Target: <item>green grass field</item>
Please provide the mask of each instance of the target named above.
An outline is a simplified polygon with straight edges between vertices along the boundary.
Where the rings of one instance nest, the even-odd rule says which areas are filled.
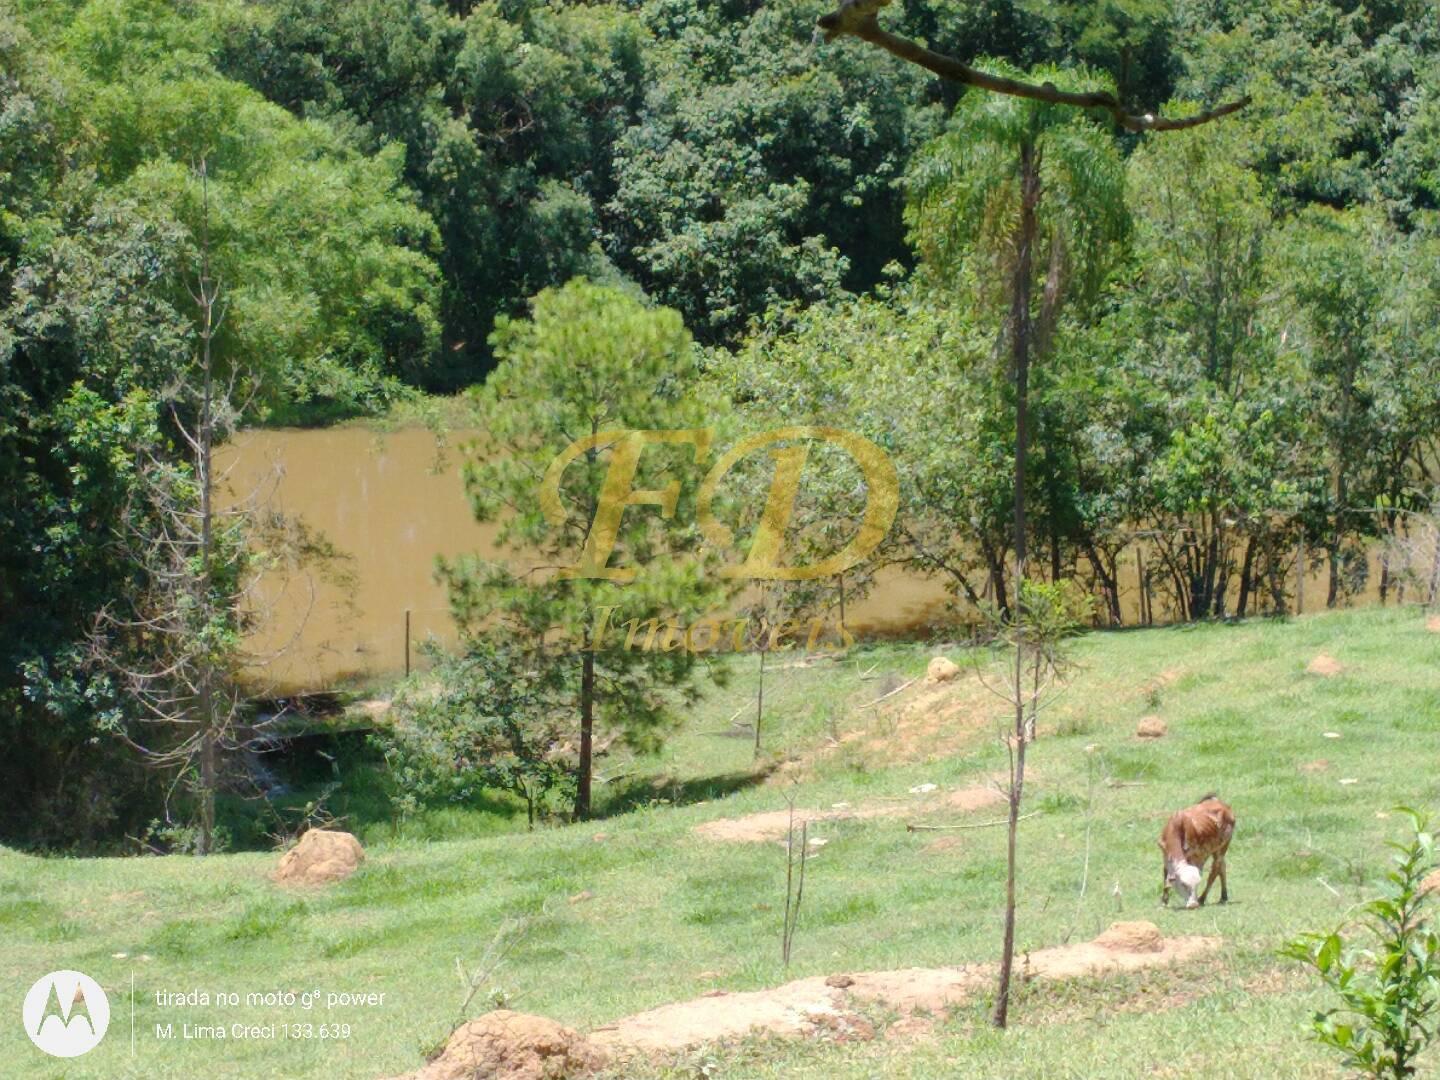
[[[583,1027],[716,988],[757,989],[815,973],[994,960],[1002,918],[1004,829],[910,834],[899,816],[821,823],[789,972],[779,962],[785,855],[777,843],[717,844],[692,834],[699,822],[783,807],[788,790],[802,807],[906,805],[912,785],[976,785],[1005,767],[995,719],[1002,706],[965,684],[965,709],[939,726],[863,705],[923,670],[933,648],[888,645],[773,673],[767,687],[767,764],[790,763],[759,776],[747,740],[719,735],[755,690],[750,658],[729,687],[712,694],[658,757],[602,766],[631,776],[611,784],[601,821],[527,832],[490,814],[473,829],[459,810],[427,817],[394,833],[379,819],[356,822],[370,858],[355,877],[322,893],[288,894],[267,881],[272,852],[193,858],[47,859],[0,851],[0,1062],[5,1077],[379,1078],[418,1067],[455,1024],[462,995],[455,959],[476,963],[505,919],[532,915],[531,929],[493,980],[514,1007]],[[1284,1077],[1337,1075],[1305,1028],[1322,995],[1276,948],[1294,933],[1334,925],[1386,867],[1385,841],[1404,834],[1394,805],[1436,806],[1440,641],[1416,611],[1370,610],[1270,622],[1092,634],[1075,642],[1078,671],[1045,717],[1032,752],[1022,850],[1019,946],[1028,949],[1089,938],[1118,918],[1155,920],[1166,934],[1204,933],[1224,939],[1220,952],[1188,967],[1024,989],[1005,1034],[987,1028],[984,1000],[958,1011],[921,1042],[753,1042],[699,1051],[652,1074],[669,1077]],[[1154,841],[1167,814],[1214,788],[1234,807],[1239,822],[1229,861],[1232,904],[1191,911],[1158,909],[1160,857]],[[98,1049],[70,1063],[42,1056],[16,1023],[23,993],[38,976],[61,967],[83,970],[101,981],[113,1006],[110,1032]],[[349,1038],[180,1039],[182,1022],[350,1024]],[[248,993],[384,991],[383,1005],[304,1009],[245,1005]],[[238,992],[240,1006],[161,1007],[155,991]],[[1133,735],[1138,718],[1160,715],[1170,735],[1143,743]],[[1305,665],[1322,650],[1345,665],[1333,678],[1306,674]],[[983,821],[1000,815],[995,807],[925,821]],[[175,1039],[156,1039],[156,1023],[174,1023]]]

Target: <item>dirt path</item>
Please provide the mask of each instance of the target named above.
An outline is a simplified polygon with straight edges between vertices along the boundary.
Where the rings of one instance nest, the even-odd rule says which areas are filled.
[[[469,1080],[476,1077],[541,1080],[590,1075],[606,1066],[641,1056],[667,1057],[700,1046],[757,1034],[788,1038],[822,1036],[838,1041],[873,1038],[877,1031],[863,1011],[870,1004],[900,1014],[885,1030],[886,1039],[921,1037],[931,1029],[931,1020],[993,985],[994,964],[968,966],[904,969],[808,977],[766,990],[743,992],[714,991],[696,999],[666,1005],[617,1020],[585,1035],[545,1017],[496,1010],[460,1026],[451,1036],[439,1057],[401,1080]],[[1117,923],[1091,942],[1036,951],[1021,957],[1021,973],[1025,978],[1062,979],[1141,969],[1188,961],[1217,949],[1220,939],[1199,937],[1166,938],[1149,922]]]
[[[907,1016],[923,1013],[941,1013],[988,987],[995,976],[993,964],[954,967],[906,969],[803,978],[766,991],[738,992],[715,991],[694,1000],[666,1005],[615,1021],[591,1032],[590,1039],[616,1056],[671,1053],[756,1032],[795,1037],[828,1033],[862,1032],[870,1026],[857,1011],[860,1004],[878,1004]],[[1188,960],[1218,948],[1219,939],[1198,937],[1164,938],[1152,923],[1118,923],[1091,942],[1031,952],[1023,971],[1036,978],[1061,979],[1154,967]]]
[[[1004,803],[1004,797],[995,785],[979,785],[951,791],[936,798],[915,797],[911,799],[856,807],[838,804],[828,810],[795,808],[793,821],[797,827],[803,822],[811,823],[913,816],[946,811],[969,812]],[[755,813],[735,818],[722,818],[699,824],[692,831],[705,840],[733,843],[756,843],[785,840],[790,824],[790,810],[782,809]]]

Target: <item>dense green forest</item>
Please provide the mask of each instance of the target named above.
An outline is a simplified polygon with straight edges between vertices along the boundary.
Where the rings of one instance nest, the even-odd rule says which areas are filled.
[[[719,424],[751,429],[812,420],[860,432],[887,449],[901,476],[900,517],[876,559],[935,574],[963,601],[1008,603],[1015,384],[1007,350],[1017,275],[1028,275],[1031,560],[1047,578],[1082,577],[1106,620],[1119,621],[1118,563],[1141,533],[1156,588],[1183,619],[1285,611],[1298,547],[1326,569],[1331,605],[1361,587],[1377,539],[1399,552],[1432,510],[1440,400],[1440,13],[1429,0],[950,0],[909,0],[883,16],[892,29],[980,67],[1069,89],[1111,89],[1132,112],[1179,115],[1245,95],[1242,111],[1188,131],[1128,134],[1104,111],[1046,107],[956,87],[855,40],[820,41],[825,2],[313,0],[0,0],[0,735],[5,741],[0,841],[56,846],[104,843],[142,827],[171,795],[174,772],[146,767],[133,686],[96,659],[96,635],[153,599],[158,574],[123,536],[154,531],[195,489],[186,432],[210,421],[190,392],[202,348],[235,424],[320,424],[486,383],[520,386],[546,340],[545,312],[608,302],[620,315],[593,315],[596,336],[636,334],[638,304],[677,313],[664,350],[619,394],[635,427],[659,380],[714,404]],[[1022,156],[1036,166],[1035,259],[1016,268]],[[225,669],[242,623],[207,622],[204,665]],[[839,468],[815,496],[813,521],[849,504],[854,482]],[[1435,592],[1434,571],[1399,560],[1385,591]],[[656,730],[663,711],[641,686],[623,704]],[[488,422],[503,425],[504,393],[475,398]],[[126,656],[156,652],[155,635],[129,634]],[[473,598],[475,576],[455,570],[458,600]],[[220,290],[208,328],[203,278]],[[207,588],[236,590],[206,564]]]

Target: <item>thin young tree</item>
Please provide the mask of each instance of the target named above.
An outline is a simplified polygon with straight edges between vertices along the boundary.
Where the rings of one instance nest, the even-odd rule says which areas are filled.
[[[1111,137],[1068,107],[998,95],[972,95],[958,107],[949,132],[929,147],[912,175],[911,231],[923,257],[943,279],[978,281],[974,300],[982,310],[994,310],[1001,323],[996,350],[1008,363],[1014,406],[1011,603],[998,605],[1007,616],[1004,637],[1015,649],[1012,677],[1004,698],[1013,707],[1012,776],[1008,791],[1010,824],[1006,917],[995,1023],[1004,1027],[1014,942],[1015,834],[1023,799],[1026,748],[1034,731],[1034,705],[1050,676],[1041,640],[1030,642],[1031,615],[1025,610],[1027,558],[1027,468],[1031,437],[1031,365],[1049,356],[1064,308],[1094,299],[1127,230],[1123,165]],[[1065,73],[1054,71],[1050,78],[1061,81]]]
[[[746,628],[737,643],[756,655],[757,677],[753,731],[755,757],[761,757],[767,671],[775,651],[840,650],[849,639],[843,627],[843,586],[837,590],[835,578],[830,577],[753,581],[736,613],[746,619]],[[849,461],[823,447],[805,444],[807,463],[785,532],[785,555],[790,565],[812,565],[843,547],[865,507],[866,489]],[[741,536],[751,531],[768,504],[767,492],[779,466],[776,458],[758,454],[733,470],[734,481],[724,513],[736,514],[735,533]],[[861,595],[873,582],[875,559],[869,557],[848,570]],[[748,409],[752,422],[765,414]]]
[[[216,797],[223,783],[224,761],[263,739],[269,723],[245,716],[242,680],[251,684],[288,648],[288,640],[266,655],[249,652],[244,643],[270,613],[262,584],[304,579],[313,605],[315,584],[308,570],[336,585],[347,579],[329,542],[298,519],[279,513],[267,504],[274,473],[243,494],[230,492],[215,457],[257,398],[261,376],[231,359],[220,332],[226,316],[225,292],[213,268],[217,251],[212,231],[212,193],[207,160],[202,157],[193,174],[195,278],[184,286],[193,307],[194,357],[177,364],[172,382],[146,407],[162,412],[170,438],[155,438],[156,424],[134,425],[131,497],[123,508],[114,542],[121,561],[132,569],[115,600],[97,614],[91,636],[91,663],[115,678],[137,711],[107,725],[151,765],[169,771],[194,794],[195,840],[183,842],[200,855],[217,850]],[[305,620],[303,611],[289,639],[297,638]]]
[[[884,30],[877,15],[892,0],[844,0],[840,8],[818,19],[818,32],[828,41],[853,36],[950,81],[1006,99],[1033,103],[1026,117],[1007,124],[1016,143],[1018,174],[1016,241],[1008,279],[1010,303],[1006,329],[1009,338],[1015,389],[1015,430],[1013,528],[1013,588],[1017,603],[1024,599],[1026,559],[1026,466],[1029,368],[1034,346],[1044,347],[1056,324],[1046,311],[1058,311],[1047,284],[1038,321],[1032,309],[1038,213],[1044,189],[1041,133],[1051,126],[1046,115],[1057,108],[1105,112],[1124,130],[1136,133],[1188,129],[1240,111],[1250,102],[1247,97],[1179,118],[1163,117],[1153,112],[1135,112],[1112,91],[1090,87],[1065,89],[1054,76],[1031,82],[1012,72],[989,72]],[[1018,766],[1010,794],[1006,916],[994,1024],[1003,1028],[1007,1025],[1015,931],[1016,832],[1020,806],[1027,711],[1016,694],[1015,716]],[[1023,633],[1016,636],[1015,675],[1021,683],[1026,665],[1026,641]],[[1062,246],[1051,246],[1052,267],[1067,256]],[[1074,210],[1097,209],[1081,201]],[[1023,625],[1024,611],[1016,611],[1017,623]]]
[[[767,669],[773,652],[797,651],[803,654],[812,641],[824,635],[823,648],[837,648],[843,639],[839,622],[828,624],[822,614],[824,600],[833,589],[828,580],[756,582],[757,593],[753,601],[740,609],[747,620],[747,631],[742,640],[757,656],[757,683],[753,726],[754,754],[757,759],[761,756]]]

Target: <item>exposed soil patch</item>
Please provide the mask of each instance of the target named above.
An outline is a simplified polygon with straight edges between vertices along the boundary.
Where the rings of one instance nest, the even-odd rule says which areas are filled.
[[[792,821],[791,812],[787,809],[755,813],[732,819],[719,819],[697,825],[693,830],[696,835],[708,840],[735,843],[780,841],[785,839]],[[855,812],[806,810],[797,808],[793,814],[793,823],[797,828],[802,822],[809,823],[850,819],[858,816]]]
[[[1427,618],[1426,625],[1427,632],[1431,633],[1440,634],[1440,615],[1432,615]]]
[[[774,989],[740,993],[712,992],[694,1000],[661,1006],[593,1030],[590,1038],[598,1045],[621,1052],[661,1053],[739,1037],[755,1030],[788,1037],[814,1034],[823,1019],[838,1020],[847,1014],[841,1006],[844,991],[827,986],[823,976],[795,981]]]
[[[897,802],[890,804],[823,810],[795,808],[793,821],[797,827],[803,822],[809,823],[901,817],[946,810],[969,812],[1004,802],[1004,796],[992,786],[976,786],[956,790],[945,794],[937,800]],[[737,818],[712,820],[696,826],[693,831],[698,836],[711,841],[738,843],[757,843],[785,841],[791,822],[791,813],[788,808],[751,814]]]
[[[946,968],[912,968],[889,971],[856,973],[850,977],[855,981],[846,991],[857,999],[889,1008],[904,1015],[917,1013],[939,1014],[964,1001],[989,984],[991,980],[990,964]]]
[[[973,674],[963,678],[958,670],[941,681],[924,680],[879,708],[878,730],[870,732],[864,744],[870,756],[883,761],[898,762],[923,760],[951,754],[978,729],[988,725],[999,701]]]
[[[954,791],[945,796],[943,802],[944,807],[965,812],[974,811],[1005,802],[1005,797],[997,788],[986,786],[975,786]],[[1034,776],[1033,771],[1030,778],[1033,782]]]
[[[568,1080],[593,1074],[608,1061],[604,1051],[580,1034],[548,1018],[498,1009],[463,1025],[451,1035],[442,1054],[424,1068],[398,1080]]]
[[[672,1004],[618,1020],[591,1033],[591,1040],[622,1058],[638,1053],[672,1053],[757,1032],[786,1037],[861,1035],[870,1025],[859,1015],[858,1006],[873,1004],[901,1014],[900,1022],[892,1026],[890,1038],[929,1030],[909,1020],[941,1014],[987,988],[994,978],[994,964],[937,968],[917,968],[804,978],[770,990],[734,993],[717,991],[691,1001]],[[1091,942],[1042,950],[1029,954],[1023,970],[1030,978],[1059,979],[1132,971],[1189,960],[1217,948],[1218,939],[1195,937],[1166,939],[1152,923],[1118,923]]]
[[[1320,759],[1305,763],[1299,766],[1299,771],[1306,774],[1315,774],[1326,771],[1331,767],[1331,763],[1326,759]]]
[[[1315,656],[1305,669],[1307,673],[1323,677],[1332,677],[1341,673],[1344,669],[1342,664],[1329,654],[1322,653]]]

